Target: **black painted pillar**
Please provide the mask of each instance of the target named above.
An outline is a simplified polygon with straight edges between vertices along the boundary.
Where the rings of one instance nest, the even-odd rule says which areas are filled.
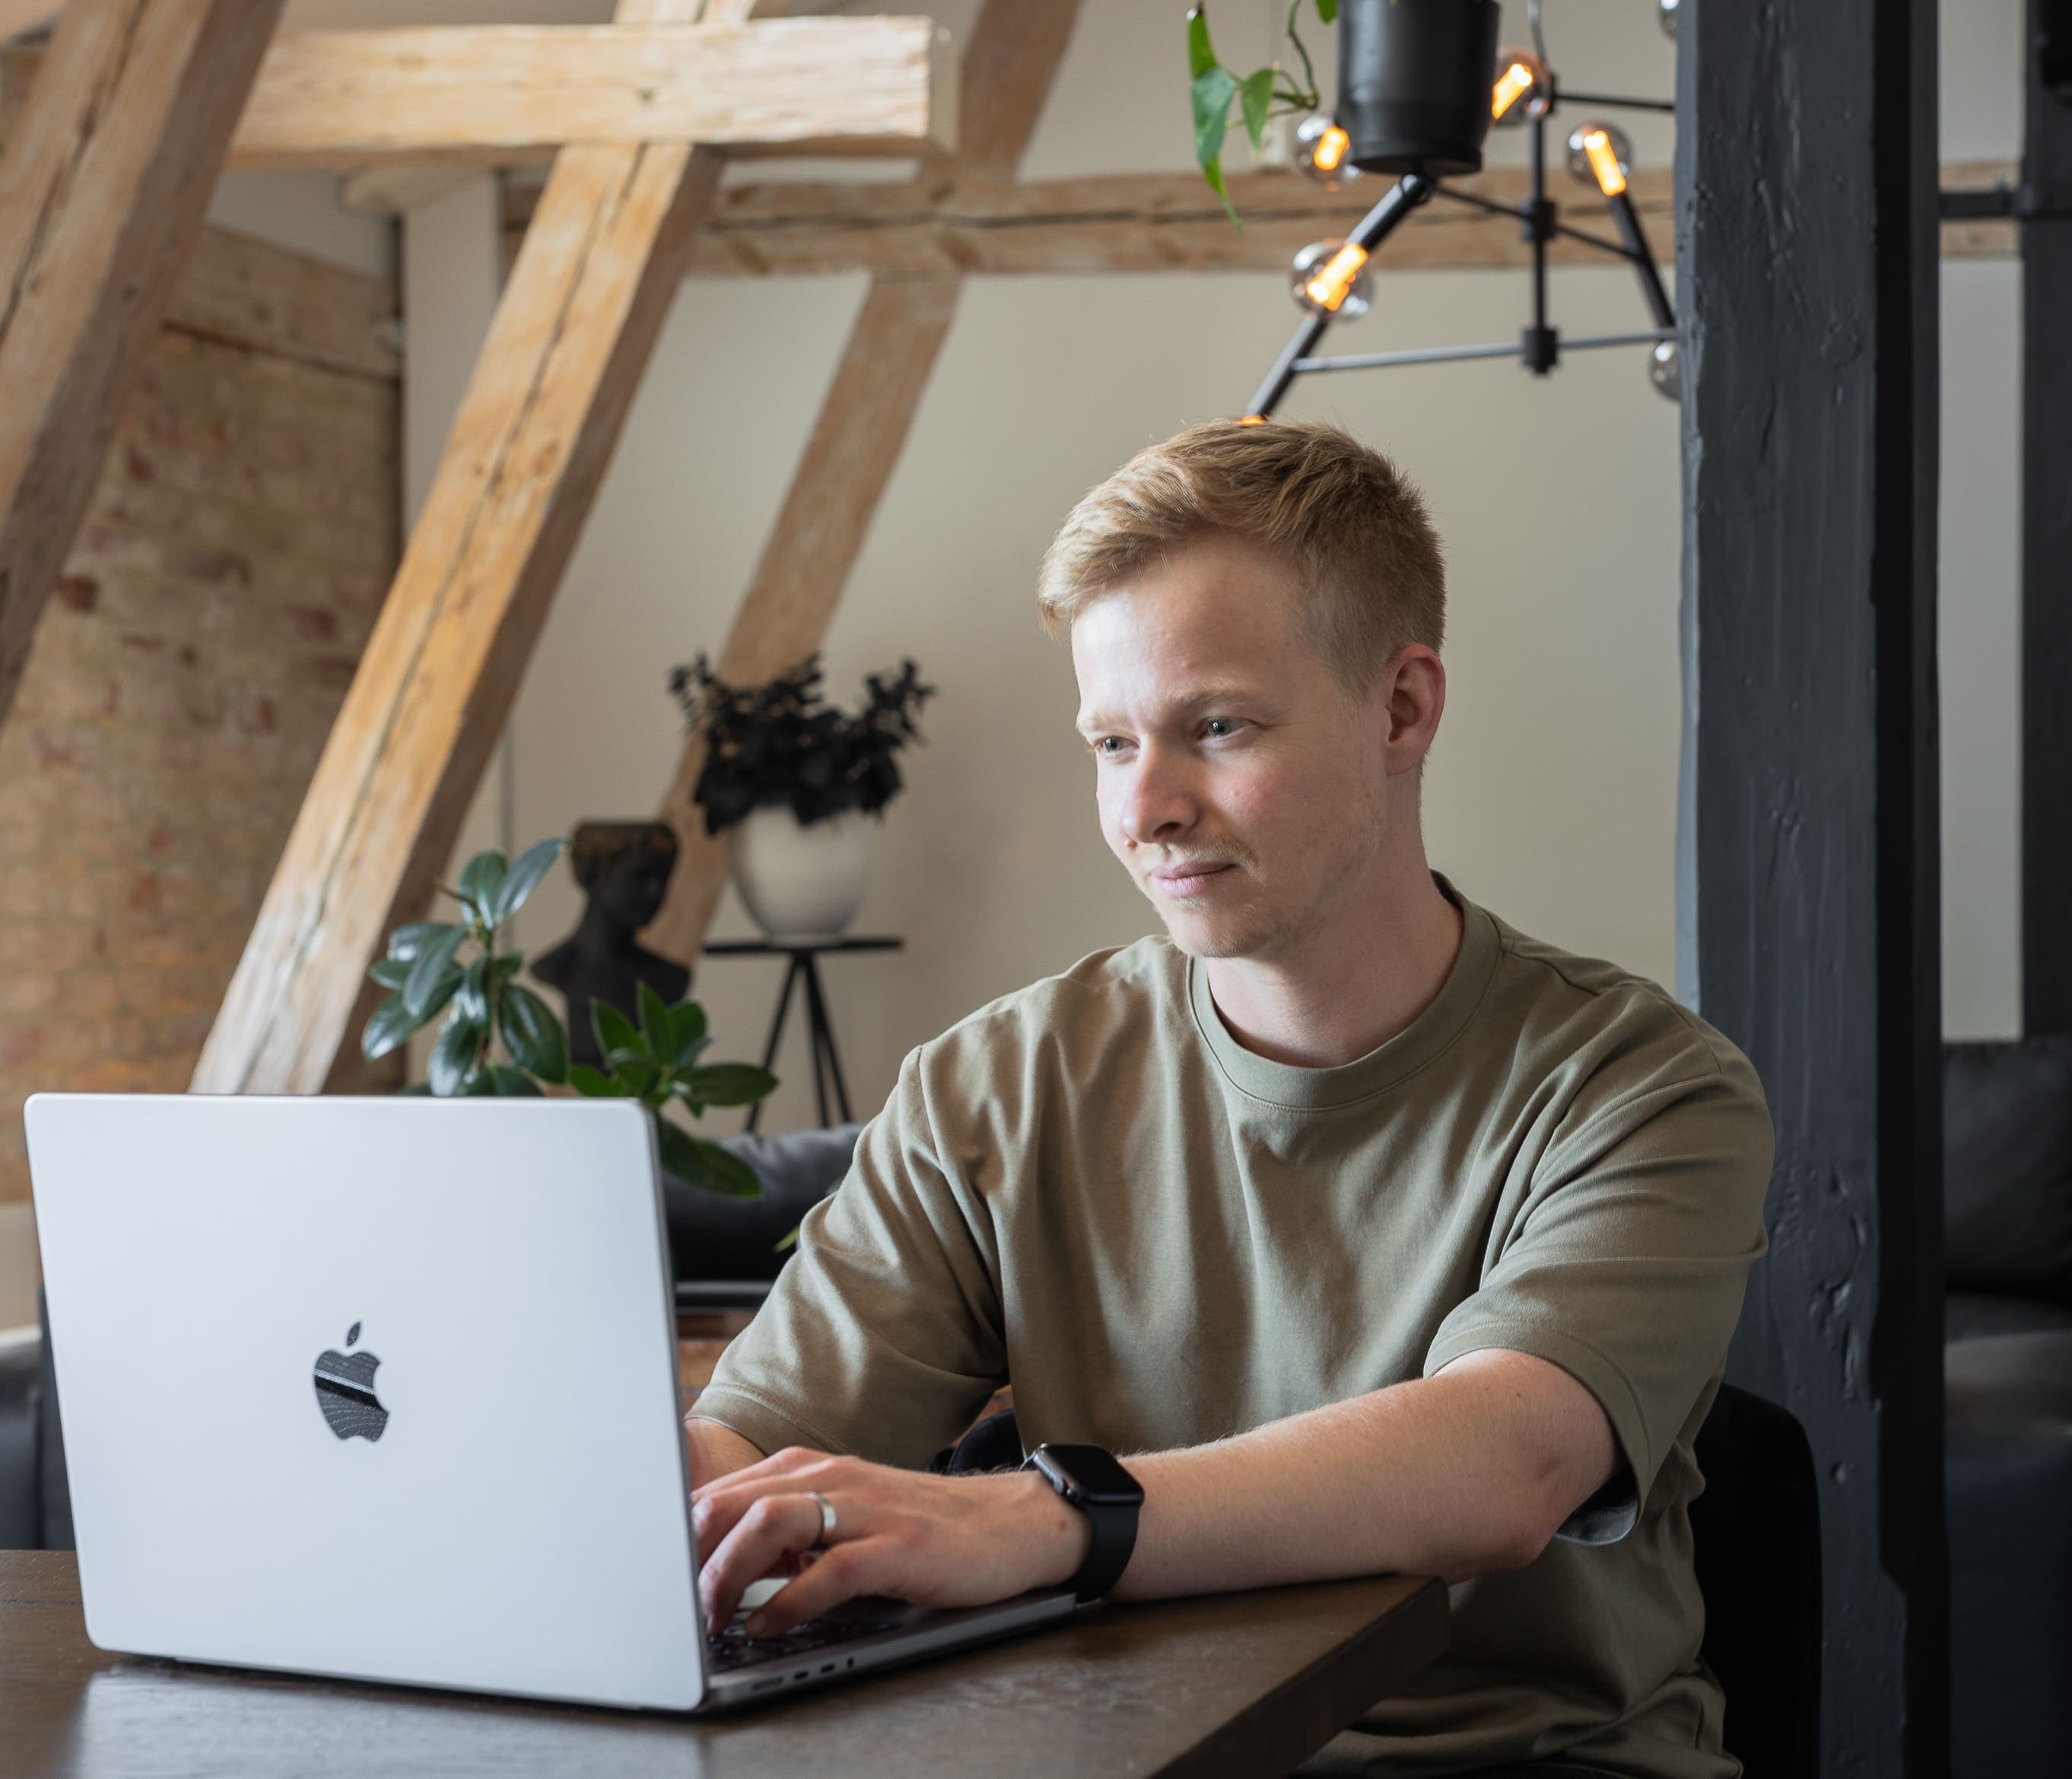
[[[1679,22],[1677,295],[1684,368],[1685,747],[1679,879],[1683,990],[1753,1058],[1778,1132],[1768,1215],[1773,1251],[1755,1274],[1729,1366],[1736,1381],[1787,1404],[1806,1424],[1820,1471],[1825,1588],[1823,1769],[1828,1779],[1918,1779],[1947,1770],[1946,1576],[1942,1530],[1939,898],[1935,669],[1938,356],[1934,0],[1839,0],[1758,8],[1700,0]]]
[[[2017,225],[2022,258],[2024,346],[2022,390],[2022,943],[2025,1031],[2033,1033],[2072,1032],[2072,0],[2029,0],[2023,217]]]

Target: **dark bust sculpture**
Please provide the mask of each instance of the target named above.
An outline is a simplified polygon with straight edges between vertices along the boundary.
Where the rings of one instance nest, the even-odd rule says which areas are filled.
[[[578,926],[569,938],[535,959],[533,975],[561,992],[565,998],[572,1062],[603,1066],[589,1017],[591,998],[601,1000],[637,1019],[637,987],[645,982],[672,1006],[687,993],[692,973],[684,965],[640,947],[636,935],[660,910],[678,854],[676,839],[668,824],[652,821],[591,821],[577,826],[569,853],[572,871],[588,898]]]

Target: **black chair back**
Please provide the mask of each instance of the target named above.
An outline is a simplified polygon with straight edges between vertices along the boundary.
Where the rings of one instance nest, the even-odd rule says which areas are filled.
[[[1748,1779],[1819,1779],[1822,1587],[1817,1481],[1811,1449],[1803,1428],[1787,1410],[1733,1385],[1723,1385],[1694,1445],[1705,1487],[1690,1510],[1696,1571],[1707,1611],[1702,1655],[1720,1678],[1726,1695],[1725,1746],[1742,1763]]]

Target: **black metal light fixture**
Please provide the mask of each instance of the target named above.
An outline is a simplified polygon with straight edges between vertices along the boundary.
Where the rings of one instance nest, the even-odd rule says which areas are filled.
[[[1253,396],[1244,418],[1262,421],[1272,413],[1297,376],[1317,372],[1515,356],[1536,376],[1552,371],[1564,351],[1642,344],[1651,347],[1650,380],[1670,400],[1681,396],[1673,309],[1628,186],[1632,152],[1623,130],[1601,117],[1586,117],[1564,139],[1570,171],[1605,198],[1620,235],[1616,241],[1564,224],[1546,187],[1547,133],[1561,105],[1674,113],[1673,101],[1564,91],[1548,64],[1537,0],[1527,0],[1532,47],[1496,50],[1497,0],[1342,0],[1339,10],[1341,86],[1335,115],[1309,118],[1296,132],[1301,168],[1333,189],[1364,172],[1397,174],[1397,181],[1345,239],[1314,243],[1295,260],[1293,293],[1305,318]],[[1315,351],[1332,323],[1366,312],[1367,264],[1389,235],[1415,210],[1437,196],[1515,219],[1531,249],[1531,314],[1518,341],[1319,357]],[[1653,325],[1643,331],[1563,338],[1548,318],[1547,249],[1558,235],[1630,263]],[[1445,185],[1445,179],[1481,171],[1483,142],[1491,125],[1528,131],[1528,194],[1514,207]],[[1674,36],[1675,0],[1659,0],[1663,27]]]

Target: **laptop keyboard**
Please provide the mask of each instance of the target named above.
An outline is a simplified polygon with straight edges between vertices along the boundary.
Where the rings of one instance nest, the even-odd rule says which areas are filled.
[[[841,1620],[822,1619],[808,1620],[775,1638],[751,1638],[739,1617],[722,1631],[708,1636],[708,1664],[711,1672],[728,1672],[761,1662],[795,1659],[896,1628],[899,1621],[846,1617]]]

